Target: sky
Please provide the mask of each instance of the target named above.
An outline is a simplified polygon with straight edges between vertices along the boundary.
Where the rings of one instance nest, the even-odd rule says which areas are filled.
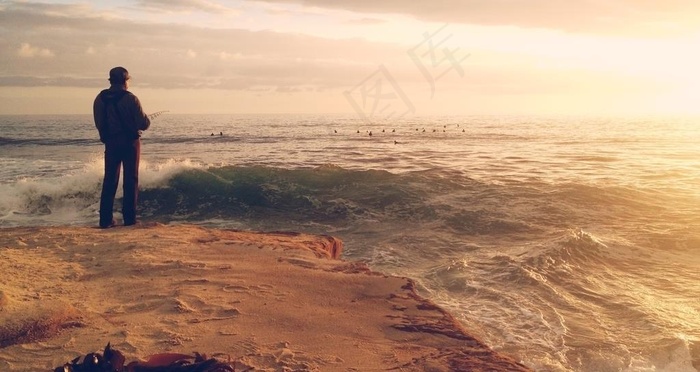
[[[60,1],[0,0],[0,114],[90,114],[94,97],[108,85],[108,70],[118,65],[127,68],[131,75],[129,90],[138,96],[146,112],[167,110],[173,113],[209,114],[232,113],[339,113],[372,119],[389,119],[417,115],[700,115],[700,0],[433,0],[429,1],[375,0],[181,0]]]

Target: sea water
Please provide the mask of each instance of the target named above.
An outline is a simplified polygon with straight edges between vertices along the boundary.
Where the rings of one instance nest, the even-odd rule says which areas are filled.
[[[331,234],[345,241],[344,259],[365,262],[374,270],[414,278],[422,294],[451,312],[471,332],[492,347],[539,371],[690,371],[700,370],[700,120],[679,118],[485,117],[413,117],[378,123],[365,122],[352,116],[314,115],[163,115],[143,134],[138,215],[142,221],[201,224],[214,227],[263,230],[286,230]],[[103,151],[90,115],[78,116],[0,116],[0,226],[97,225]]]

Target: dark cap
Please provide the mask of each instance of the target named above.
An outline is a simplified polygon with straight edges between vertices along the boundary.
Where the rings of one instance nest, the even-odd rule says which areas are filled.
[[[115,67],[110,70],[109,75],[109,80],[112,84],[119,83],[123,83],[130,79],[130,76],[128,72],[125,68],[121,67]]]

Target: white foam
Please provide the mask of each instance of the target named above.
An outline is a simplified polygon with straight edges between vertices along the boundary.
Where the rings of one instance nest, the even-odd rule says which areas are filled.
[[[682,335],[678,335],[678,337],[672,344],[665,348],[658,349],[655,353],[650,356],[643,356],[637,355],[633,356],[629,365],[623,372],[697,372],[697,370],[692,364],[693,358],[690,350],[691,343],[688,338]]]
[[[0,225],[33,225],[90,223],[94,219],[98,212],[104,165],[102,156],[94,156],[80,169],[59,177],[36,178],[22,178],[13,183],[0,184]],[[188,160],[169,160],[161,163],[154,163],[142,162],[140,172],[140,189],[163,187],[175,175],[184,170],[203,167]],[[117,191],[117,198],[122,196],[121,186]]]
[[[14,183],[0,185],[0,210],[5,213],[10,210],[24,212],[43,200],[62,201],[67,202],[76,201],[85,195],[94,194],[100,182],[102,169],[96,161],[91,161],[81,170],[60,177],[46,178],[23,178]]]
[[[165,185],[176,175],[186,170],[193,169],[201,169],[205,166],[187,159],[178,160],[174,159],[169,159],[165,161],[157,163],[151,163],[147,161],[141,161],[139,179],[139,186],[143,189],[151,189],[161,187]]]

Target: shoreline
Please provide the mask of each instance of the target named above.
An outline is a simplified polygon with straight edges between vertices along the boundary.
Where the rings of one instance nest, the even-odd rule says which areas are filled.
[[[237,370],[346,371],[390,370],[413,371],[528,371],[526,367],[492,350],[471,335],[448,312],[417,294],[412,280],[371,271],[365,264],[340,260],[342,242],[334,237],[286,232],[257,232],[215,229],[189,225],[165,225],[153,223],[132,227],[119,227],[103,230],[90,227],[21,227],[0,229],[0,272],[4,273],[0,288],[0,369],[9,371],[50,370],[81,355],[102,349],[108,342],[132,361],[160,352],[203,353],[235,361]]]

